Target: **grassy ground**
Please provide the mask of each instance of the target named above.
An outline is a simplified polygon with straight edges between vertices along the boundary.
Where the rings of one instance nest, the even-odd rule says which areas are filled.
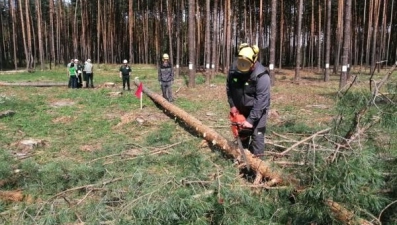
[[[351,192],[347,191],[334,195],[344,187],[325,193],[321,188],[332,189],[332,185],[322,184],[304,192],[301,202],[291,191],[293,187],[279,187],[271,190],[253,189],[249,178],[242,176],[229,157],[225,157],[220,151],[202,145],[202,140],[180,126],[174,119],[169,117],[147,97],[143,96],[143,110],[134,94],[135,86],[132,91],[113,96],[110,92],[121,92],[121,81],[118,75],[118,65],[94,65],[94,89],[81,89],[73,90],[66,87],[22,87],[2,86],[0,94],[0,113],[7,110],[15,111],[14,115],[0,118],[0,161],[0,190],[23,194],[23,198],[18,201],[5,200],[0,203],[0,224],[127,224],[211,224],[306,224],[310,222],[321,224],[339,223],[320,200],[331,196],[340,201]],[[337,102],[338,76],[332,76],[330,83],[324,83],[320,74],[307,70],[302,71],[302,81],[298,84],[293,83],[293,71],[279,70],[277,74],[277,83],[272,89],[272,112],[268,123],[266,152],[268,160],[274,161],[283,171],[291,174],[301,181],[302,186],[312,185],[310,179],[339,179],[340,174],[332,174],[314,166],[315,151],[302,147],[292,153],[285,159],[273,159],[272,153],[279,152],[301,139],[327,127],[333,127],[338,114]],[[175,104],[231,140],[225,91],[225,77],[218,74],[208,87],[201,74],[197,75],[197,87],[192,89],[186,88],[186,80],[183,73],[174,83]],[[64,67],[49,71],[30,73],[0,73],[0,81],[13,82],[67,82],[66,72]],[[149,65],[133,65],[133,77],[139,77],[144,86],[160,94],[156,68]],[[354,199],[347,205],[353,208],[357,204],[363,207],[377,202],[372,213],[376,214],[388,203],[383,196],[372,196],[372,191],[366,199]],[[310,166],[289,166],[279,161],[309,162]],[[37,146],[28,147],[20,142],[31,139],[38,141]],[[363,75],[359,79],[364,89],[369,76]],[[115,87],[104,87],[104,82],[115,82]],[[384,187],[374,178],[374,189]],[[358,161],[355,169],[359,170],[366,161]],[[346,168],[335,166],[334,171],[344,172]],[[395,146],[395,142],[391,141],[390,146]],[[355,191],[356,186],[350,188]]]

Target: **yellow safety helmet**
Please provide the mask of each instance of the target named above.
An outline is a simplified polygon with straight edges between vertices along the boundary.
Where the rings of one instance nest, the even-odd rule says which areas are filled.
[[[252,45],[252,48],[255,54],[258,55],[259,51],[259,47],[256,45]]]
[[[243,48],[247,47],[250,45],[247,43],[241,43],[238,48],[238,52]]]
[[[256,46],[248,46],[248,45],[241,48],[238,53],[238,57],[236,62],[236,66],[239,71],[244,73],[249,71],[255,63],[257,59],[257,53],[259,52],[259,48]]]
[[[169,55],[165,53],[164,55],[163,53],[163,59],[169,59]]]

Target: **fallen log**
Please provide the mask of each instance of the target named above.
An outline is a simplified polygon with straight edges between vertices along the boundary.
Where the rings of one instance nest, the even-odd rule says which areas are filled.
[[[328,200],[325,201],[325,204],[328,205],[332,212],[336,217],[337,219],[345,224],[349,224],[366,225],[374,225],[374,224],[366,220],[356,217],[354,213],[346,209],[344,206],[340,205],[340,204],[328,199]]]
[[[68,84],[64,82],[17,82],[13,83],[7,82],[0,82],[0,86],[25,86],[40,87],[44,87],[61,86],[67,86]]]
[[[209,127],[205,125],[200,121],[189,114],[183,110],[174,105],[170,103],[160,95],[153,92],[147,88],[143,85],[142,91],[154,101],[163,107],[167,111],[184,122],[190,127],[192,128],[206,140],[216,146],[222,149],[226,153],[236,159],[242,156],[241,154],[237,146],[236,146],[230,141],[225,138]],[[268,182],[264,183],[268,186],[272,186],[280,183],[285,182],[290,179],[284,179],[281,173],[272,167],[271,163],[262,160],[256,157],[250,152],[246,149],[245,152],[247,159],[247,163],[257,174],[261,176]],[[140,82],[136,77],[134,82],[136,86],[139,86]]]

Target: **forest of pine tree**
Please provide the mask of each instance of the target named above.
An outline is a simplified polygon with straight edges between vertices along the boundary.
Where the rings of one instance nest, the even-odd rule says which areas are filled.
[[[210,68],[221,72],[229,66],[239,43],[245,42],[258,45],[261,50],[259,59],[265,65],[273,64],[276,68],[301,66],[320,69],[329,67],[335,73],[339,73],[341,65],[346,63],[350,66],[363,66],[373,70],[377,64],[392,65],[397,59],[397,20],[394,0],[351,0],[347,1],[315,0],[302,1],[302,10],[299,14],[299,1],[244,0],[240,1],[224,0],[177,0],[132,0],[126,1],[100,0],[2,0],[0,4],[1,11],[0,26],[0,70],[23,68],[32,69],[48,69],[52,65],[65,65],[72,58],[85,59],[89,58],[98,63],[118,63],[127,58],[131,63],[156,64],[161,54],[168,51],[174,65],[187,66],[192,63],[198,68]]]

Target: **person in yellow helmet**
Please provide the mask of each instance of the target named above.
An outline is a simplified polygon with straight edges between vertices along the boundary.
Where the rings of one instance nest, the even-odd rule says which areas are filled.
[[[256,156],[262,158],[265,146],[265,136],[267,116],[270,108],[270,79],[268,70],[258,61],[259,48],[255,45],[251,46],[243,42],[238,49],[238,55],[228,72],[226,85],[226,89],[230,111],[230,115],[233,116],[240,114],[244,116],[246,120],[240,125],[245,129],[249,129],[253,132],[241,139],[244,148],[246,148]]]
[[[169,55],[165,53],[162,57],[162,61],[159,66],[158,69],[158,80],[160,84],[162,92],[162,96],[169,102],[173,102],[172,89],[172,84],[174,80],[174,71],[169,59]]]

